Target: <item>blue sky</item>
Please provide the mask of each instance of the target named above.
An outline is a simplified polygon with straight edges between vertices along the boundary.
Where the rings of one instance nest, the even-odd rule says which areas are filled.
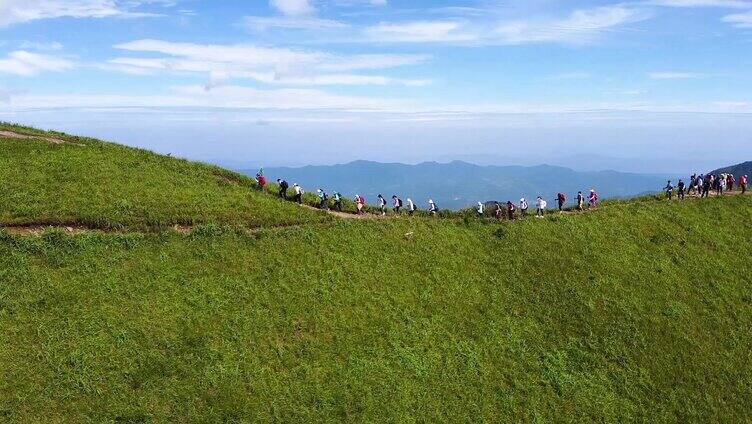
[[[737,162],[749,152],[752,118],[752,0],[652,0],[625,2],[598,1],[516,0],[278,0],[234,1],[166,0],[0,0],[0,119],[100,136],[179,155],[233,165],[331,163],[357,159],[409,162],[463,158],[477,162],[554,163],[660,172]]]

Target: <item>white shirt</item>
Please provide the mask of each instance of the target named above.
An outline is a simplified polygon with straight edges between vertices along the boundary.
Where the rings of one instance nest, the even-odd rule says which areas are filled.
[[[547,203],[546,201],[542,199],[538,199],[537,202],[537,207],[540,209],[544,209],[547,207]]]

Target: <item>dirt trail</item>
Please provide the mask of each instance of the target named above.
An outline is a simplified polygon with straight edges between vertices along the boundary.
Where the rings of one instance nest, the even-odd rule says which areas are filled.
[[[43,140],[49,142],[53,144],[61,144],[72,145],[84,147],[86,146],[83,144],[75,143],[56,138],[40,136],[23,134],[5,130],[0,130],[0,137],[10,138],[17,139],[36,139]]]
[[[5,226],[0,225],[0,229],[11,235],[18,236],[40,236],[45,230],[54,229],[61,229],[67,233],[72,235],[76,235],[88,233],[105,233],[112,234],[134,232],[130,230],[101,229],[79,225],[75,225],[27,224],[29,225]],[[368,220],[382,220],[399,218],[398,216],[390,215],[383,216],[371,213],[357,214],[328,210],[326,212],[335,217],[343,219]],[[246,228],[247,234],[255,234],[265,230],[280,230],[303,226],[303,224],[286,224],[286,225]],[[193,232],[195,226],[187,225],[174,225],[171,229],[181,234],[189,234]],[[586,209],[582,211],[568,210],[559,212],[564,215],[575,215],[591,213],[600,209]],[[723,196],[730,196],[741,195],[741,191],[737,190],[732,192],[725,192]],[[687,196],[686,201],[701,200],[700,196]],[[307,205],[300,206],[314,210],[320,210],[320,209]],[[534,218],[535,214],[531,214],[528,219]],[[657,203],[666,200],[656,200]],[[745,195],[752,195],[751,191]],[[710,197],[717,197],[714,193]],[[675,198],[673,202],[679,202]],[[607,208],[611,206],[606,205]]]

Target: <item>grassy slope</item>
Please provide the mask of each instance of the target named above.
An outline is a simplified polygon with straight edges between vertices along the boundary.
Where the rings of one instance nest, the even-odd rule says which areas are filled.
[[[685,203],[652,202],[617,204],[587,215],[555,217],[503,225],[429,219],[344,222],[240,235],[205,226],[192,235],[165,234],[87,235],[72,237],[53,231],[40,238],[0,237],[0,414],[10,421],[215,421],[239,419],[288,421],[457,422],[538,420],[585,421],[743,422],[751,419],[752,401],[752,295],[749,284],[752,199],[737,197]]]
[[[50,224],[80,224],[100,228],[151,228],[176,224],[221,223],[254,227],[282,225],[329,220],[327,216],[286,203],[252,190],[252,181],[246,177],[215,167],[157,155],[147,151],[55,133],[44,133],[28,128],[0,125],[0,129],[59,138],[86,145],[54,144],[46,141],[0,138],[0,216],[0,224],[22,225],[35,223]]]

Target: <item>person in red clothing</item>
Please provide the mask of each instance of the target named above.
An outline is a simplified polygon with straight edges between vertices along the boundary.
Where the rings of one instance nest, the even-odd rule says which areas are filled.
[[[267,181],[266,180],[265,176],[263,174],[263,167],[256,175],[257,188],[263,191]]]
[[[729,191],[733,191],[734,188],[735,178],[733,174],[728,174],[727,177],[727,190]]]
[[[744,175],[740,177],[738,184],[742,191],[742,194],[745,194],[746,192],[747,179],[747,175]]]

